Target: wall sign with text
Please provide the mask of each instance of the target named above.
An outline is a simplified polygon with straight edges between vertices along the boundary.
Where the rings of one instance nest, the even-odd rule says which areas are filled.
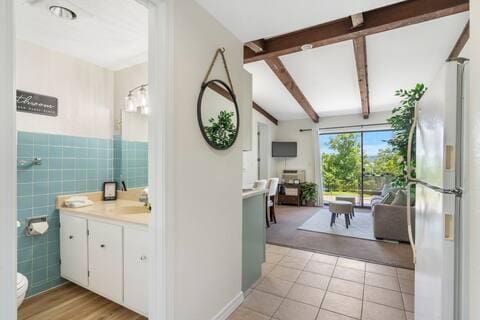
[[[17,90],[16,97],[16,105],[17,111],[22,112],[37,114],[56,117],[58,114],[58,99],[54,97],[47,96],[28,92],[19,90]]]

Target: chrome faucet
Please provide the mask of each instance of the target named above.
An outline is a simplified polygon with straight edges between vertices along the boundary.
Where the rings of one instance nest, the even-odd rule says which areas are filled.
[[[149,201],[149,197],[147,192],[142,192],[142,194],[140,196],[139,201],[144,203],[144,206],[148,208],[150,212],[151,210],[151,205]]]

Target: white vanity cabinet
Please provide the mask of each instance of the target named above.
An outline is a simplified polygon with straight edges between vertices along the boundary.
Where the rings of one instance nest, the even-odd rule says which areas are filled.
[[[148,253],[148,227],[143,225],[136,225],[120,221],[95,218],[61,209],[60,214],[60,234],[61,276],[73,282],[145,316],[148,311],[148,277],[149,269],[147,251]]]
[[[134,310],[147,310],[148,292],[148,276],[149,272],[148,255],[148,247],[145,245],[148,244],[148,231],[130,228],[126,228],[124,234],[124,288],[125,292],[124,297],[124,301],[125,305]]]
[[[83,286],[88,287],[89,283],[88,274],[88,250],[87,227],[87,219],[66,215],[60,215],[60,223],[61,227],[60,234],[61,276],[75,282]]]
[[[93,220],[89,220],[88,225],[89,235],[88,240],[89,262],[89,287],[94,291],[120,304],[123,298],[123,271],[122,226]]]

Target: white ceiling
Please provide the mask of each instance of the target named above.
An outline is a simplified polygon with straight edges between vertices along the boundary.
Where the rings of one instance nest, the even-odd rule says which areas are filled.
[[[109,69],[116,70],[147,61],[148,35],[148,13],[146,8],[134,0],[20,0],[16,0],[16,26],[17,38],[84,60]],[[52,15],[47,9],[52,5],[60,5],[71,9],[77,13],[78,18],[72,21],[63,20]]]
[[[421,82],[427,85],[431,83],[445,61],[468,21],[469,13],[459,14],[374,35],[367,37],[367,45],[371,112],[390,110],[398,103],[398,98],[392,94],[399,88],[412,88],[416,83]]]
[[[398,102],[398,98],[394,96],[395,89],[410,88],[419,82],[429,84],[445,61],[468,20],[468,12],[455,15],[378,34],[367,37],[367,50],[371,112],[375,112],[391,110]],[[218,0],[196,0],[232,32],[244,42],[278,35],[401,1],[391,0],[339,0],[335,1],[321,0],[299,0],[295,1],[257,0],[230,1]],[[319,116],[331,116],[347,114],[362,114],[352,40],[280,57],[288,70]],[[306,114],[263,61],[245,65],[246,69],[253,74],[253,99],[262,107],[280,120],[308,118]]]
[[[297,0],[292,1],[280,0],[244,0],[238,1],[216,0],[195,0],[199,3],[227,28],[241,40],[245,42],[274,36],[345,17],[350,15],[395,3],[403,1],[397,0]]]

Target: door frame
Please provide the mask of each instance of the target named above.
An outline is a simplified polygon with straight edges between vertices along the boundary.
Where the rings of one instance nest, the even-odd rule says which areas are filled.
[[[168,181],[173,181],[172,177],[167,176],[167,165],[172,164],[167,158],[167,150],[173,150],[171,139],[167,139],[173,132],[171,126],[173,114],[167,110],[173,110],[173,53],[173,0],[135,0],[147,7],[149,11],[149,68],[150,104],[156,106],[149,117],[149,179],[150,197],[153,209],[150,218],[150,260],[149,313],[150,319],[160,320],[173,319],[173,256],[173,217],[166,212],[173,213],[174,194],[165,187]],[[0,106],[11,106],[0,108],[0,175],[3,179],[0,189],[0,250],[2,257],[0,265],[0,319],[17,319],[16,296],[17,247],[16,158],[16,118],[15,95],[15,25],[14,0],[0,0],[0,71]]]
[[[268,179],[270,176],[270,167],[268,161],[269,157],[268,156],[269,148],[268,144],[269,138],[270,133],[268,125],[262,122],[257,122],[257,176],[258,180],[264,179]],[[262,163],[265,168],[266,172],[263,178],[261,174]]]

